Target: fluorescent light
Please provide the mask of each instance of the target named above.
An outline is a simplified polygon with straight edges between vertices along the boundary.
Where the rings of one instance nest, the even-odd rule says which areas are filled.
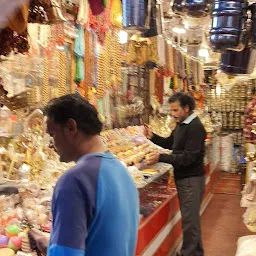
[[[123,44],[127,43],[128,39],[128,33],[126,31],[120,30],[119,35],[119,41],[122,45]]]
[[[216,86],[216,94],[219,96],[221,93],[221,87],[218,83]]]
[[[209,56],[209,51],[207,49],[203,48],[202,47],[199,51],[199,55],[200,57],[204,57],[208,58]]]

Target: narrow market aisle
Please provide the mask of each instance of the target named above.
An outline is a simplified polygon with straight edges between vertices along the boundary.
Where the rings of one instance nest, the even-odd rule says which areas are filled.
[[[206,210],[202,216],[202,232],[205,251],[205,256],[235,256],[237,246],[236,243],[238,238],[245,235],[252,234],[244,225],[242,216],[247,208],[240,208],[240,202],[241,196],[236,195],[224,194],[214,194],[212,199],[209,205]]]

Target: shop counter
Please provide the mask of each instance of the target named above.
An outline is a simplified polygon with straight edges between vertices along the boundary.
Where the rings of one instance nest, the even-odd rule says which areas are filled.
[[[176,189],[174,187],[170,189],[166,184],[166,180],[155,185],[151,188],[154,192],[159,191],[166,185],[168,189],[168,193],[164,192],[159,198],[162,197],[160,205],[155,208],[147,217],[143,217],[141,220],[138,232],[138,239],[136,252],[136,256],[161,256],[172,255],[180,245],[182,237],[181,218],[179,207],[179,203]],[[218,146],[213,146],[212,143],[208,143],[205,161],[206,171],[206,187],[201,209],[201,215],[208,205],[212,197],[212,190],[218,178],[218,159],[214,159],[213,156],[219,157],[219,153],[215,152],[219,150]],[[211,161],[214,161],[214,169],[211,168]],[[163,179],[167,179],[167,177],[163,177]]]

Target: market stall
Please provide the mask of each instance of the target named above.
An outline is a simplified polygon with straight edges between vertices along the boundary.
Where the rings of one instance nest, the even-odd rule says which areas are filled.
[[[175,250],[181,239],[181,219],[178,200],[174,182],[172,166],[161,163],[151,166],[144,166],[145,160],[151,151],[163,151],[144,137],[142,123],[150,123],[155,133],[165,137],[170,135],[176,123],[169,117],[168,97],[179,90],[194,95],[197,101],[196,113],[200,118],[207,131],[205,166],[206,170],[206,191],[202,207],[202,213],[207,206],[212,196],[211,192],[217,177],[218,164],[220,160],[220,140],[217,130],[205,109],[204,59],[197,55],[194,47],[200,45],[204,37],[201,29],[195,27],[196,21],[191,22],[186,35],[182,32],[185,27],[180,17],[170,11],[170,2],[166,9],[161,3],[153,1],[148,13],[143,1],[135,1],[143,14],[135,21],[132,17],[138,15],[129,5],[129,1],[108,0],[97,7],[86,1],[56,1],[56,5],[47,5],[48,1],[31,1],[30,5],[25,5],[23,34],[17,36],[17,28],[7,24],[0,32],[1,45],[0,50],[1,59],[0,66],[0,179],[0,252],[7,253],[1,248],[10,249],[8,253],[30,256],[32,249],[28,241],[27,230],[33,226],[49,234],[51,227],[51,196],[57,180],[73,163],[65,164],[60,162],[52,146],[50,137],[45,134],[42,109],[52,98],[75,92],[84,97],[97,108],[104,127],[102,138],[110,150],[126,165],[138,188],[140,195],[140,210],[141,218],[136,255],[164,255]],[[205,6],[200,7],[200,14],[196,13],[188,6],[189,13],[194,17],[198,15],[203,17],[209,12]],[[59,12],[53,12],[53,8],[57,8]],[[173,23],[176,30],[172,30]]]

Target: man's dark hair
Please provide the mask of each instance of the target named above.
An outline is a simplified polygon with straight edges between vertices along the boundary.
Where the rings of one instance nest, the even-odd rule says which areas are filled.
[[[195,102],[194,98],[184,93],[179,92],[173,95],[169,98],[169,103],[173,103],[177,101],[179,102],[181,107],[184,108],[186,106],[188,106],[191,113],[195,108]]]
[[[86,135],[95,135],[100,134],[103,125],[102,124],[98,117],[98,113],[96,108],[78,94],[70,94],[61,97],[52,99],[44,109],[44,114],[48,117],[52,118],[55,123],[62,124],[64,125],[69,119],[73,119],[76,121],[78,129],[82,131]]]

